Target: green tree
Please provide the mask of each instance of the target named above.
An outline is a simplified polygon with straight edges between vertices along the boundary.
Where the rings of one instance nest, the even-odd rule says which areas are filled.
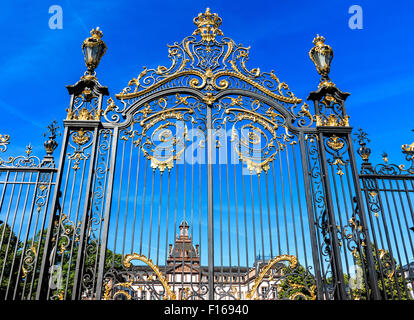
[[[0,239],[4,238],[0,248],[0,274],[4,265],[3,277],[0,284],[0,299],[4,299],[6,294],[7,288],[9,286],[8,298],[9,299],[18,281],[18,291],[17,296],[22,296],[26,298],[35,299],[38,284],[41,261],[44,253],[46,230],[39,230],[33,238],[27,240],[25,247],[23,248],[24,243],[20,241],[8,225],[2,223],[0,226]],[[58,244],[52,242],[52,247],[56,246],[55,251],[55,258],[53,270],[60,273],[61,285],[60,289],[51,293],[51,296],[57,296],[59,299],[66,295],[67,300],[71,298],[75,278],[76,262],[78,257],[79,241],[76,235],[69,234],[69,237],[58,237]],[[96,240],[89,240],[86,251],[83,270],[84,274],[90,275],[89,281],[96,281],[96,269],[98,264],[100,245]],[[123,257],[119,254],[113,254],[112,250],[106,249],[106,255],[104,273],[111,268],[122,269]],[[22,267],[19,271],[20,261],[22,263]],[[75,230],[66,228],[65,230]],[[26,280],[26,286],[23,285]],[[33,287],[31,283],[33,279]]]
[[[79,241],[74,241],[73,248],[62,239],[60,239],[56,256],[54,271],[60,273],[60,288],[56,289],[54,296],[58,299],[71,299],[75,280],[76,265],[78,257],[79,245]],[[81,281],[87,281],[90,283],[97,281],[97,271],[98,266],[100,245],[94,240],[90,240],[84,252],[84,263]],[[114,269],[121,269],[123,258],[120,254],[115,254],[107,248],[106,253],[104,273],[112,267],[112,262],[115,256]]]
[[[314,276],[301,265],[299,263],[294,269],[289,266],[282,268],[282,279],[278,285],[278,298],[281,299],[304,300],[316,300],[316,285]]]
[[[17,275],[17,268],[15,263],[12,271],[13,260],[16,259],[16,260],[20,257],[20,253],[21,243],[17,238],[15,234],[11,229],[9,225],[2,223],[0,226],[0,241],[3,240],[0,249],[0,273],[2,272],[3,276],[1,280],[0,287],[0,299],[3,299],[6,295],[8,285],[10,289],[14,289],[16,283]],[[15,255],[16,245],[17,249],[16,256]]]
[[[407,287],[408,282],[403,272],[401,272],[401,267],[397,262],[395,258],[386,250],[380,249],[376,250],[373,244],[372,249],[375,265],[375,271],[378,281],[378,285],[380,293],[382,299],[412,300],[409,292],[410,288]],[[364,280],[362,282],[362,286],[359,290],[355,290],[354,298],[365,299],[372,294],[371,290],[367,290]],[[364,271],[363,265],[367,267],[367,261],[365,251],[361,260],[359,253],[356,259],[356,265]]]

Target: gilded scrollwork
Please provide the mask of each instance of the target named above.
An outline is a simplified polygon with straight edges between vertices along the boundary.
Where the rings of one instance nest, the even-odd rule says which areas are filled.
[[[319,137],[315,134],[305,134],[306,153],[307,153],[310,178],[310,186],[312,190],[312,202],[315,209],[315,231],[320,235],[320,239],[318,242],[318,250],[323,258],[322,265],[322,289],[327,296],[332,297],[337,284],[336,282],[331,285],[328,284],[326,279],[333,278],[333,272],[332,233],[337,231],[335,227],[330,223],[327,210],[327,206],[325,196],[325,191],[323,179],[323,174],[321,164],[319,142]]]
[[[179,43],[167,46],[171,63],[170,67],[161,66],[151,69],[144,67],[137,77],[130,80],[127,87],[115,96],[124,106],[120,109],[110,97],[103,115],[106,119],[112,122],[120,122],[120,115],[130,106],[152,93],[173,87],[185,87],[198,90],[202,95],[202,101],[208,105],[212,105],[216,100],[216,96],[219,92],[229,89],[241,89],[265,96],[282,105],[299,118],[307,118],[308,120],[302,119],[298,124],[302,126],[309,125],[313,122],[313,117],[309,112],[308,106],[305,102],[300,106],[302,99],[296,97],[287,84],[279,79],[274,72],[263,72],[258,68],[249,69],[246,64],[249,59],[249,47],[238,45],[231,39],[226,37],[216,37],[224,35],[218,27],[221,23],[221,19],[207,9],[206,13],[201,13],[194,19],[197,29],[192,35],[187,37]],[[293,112],[299,106],[299,112]],[[108,119],[108,113],[114,112]]]
[[[257,300],[261,299],[265,300],[270,299],[295,300],[301,299],[304,300],[316,300],[316,287],[315,280],[312,274],[301,266],[299,264],[296,256],[290,255],[281,255],[273,258],[266,263],[260,270],[251,289],[250,289],[246,295],[246,299],[251,300]],[[272,292],[277,292],[277,296],[271,296]]]
[[[80,239],[81,228],[81,224],[80,220],[76,225],[65,213],[61,213],[58,219],[55,220],[53,226],[51,243],[52,245],[52,249],[50,258],[57,263],[62,264],[72,253],[73,247],[79,243]],[[50,299],[55,300],[65,300],[65,289],[58,286],[54,287],[56,288],[51,288]],[[55,272],[60,273],[61,269],[51,269],[51,272]]]
[[[37,156],[30,155],[32,154],[32,147],[30,143],[26,148],[25,153],[26,155],[17,156],[17,157],[10,156],[7,160],[5,159],[0,158],[0,167],[40,167],[42,162]]]
[[[91,146],[92,142],[93,132],[81,128],[80,129],[72,132],[70,136],[69,145],[74,150],[73,153],[68,153],[67,158],[74,161],[73,164],[72,169],[76,171],[80,168],[80,162],[89,159],[90,154],[85,151]]]
[[[414,174],[414,143],[410,144],[403,144],[401,147],[402,152],[405,156],[405,160],[410,164],[408,165],[402,164],[398,165],[390,162],[388,156],[388,155],[385,151],[382,155],[383,163],[377,164],[376,166],[372,166],[369,162],[369,158],[371,154],[371,149],[367,147],[367,143],[371,141],[367,137],[369,135],[360,128],[355,135],[355,141],[359,142],[360,148],[357,149],[357,153],[359,154],[363,161],[361,169],[361,174],[374,174],[394,176],[409,176]]]
[[[360,216],[359,208],[357,202],[356,197],[354,197],[355,208],[352,216],[349,220],[347,224],[343,228],[341,231],[342,238],[346,243],[347,248],[352,254],[357,259],[360,250],[364,247],[366,247],[366,234],[362,224],[361,225],[359,214]]]
[[[289,143],[290,143],[296,138],[289,130],[287,124],[286,117],[271,107],[256,99],[250,99],[240,96],[229,96],[221,99],[218,103],[216,107],[217,116],[213,123],[215,129],[219,130],[227,127],[228,122],[231,126],[231,140],[232,148],[239,160],[246,164],[248,170],[252,173],[260,174],[263,170],[266,174],[270,168],[270,163],[275,160],[278,153],[284,151]]]
[[[86,246],[85,255],[85,259],[82,276],[82,286],[84,291],[84,295],[93,298],[96,287],[97,266],[95,262],[98,260],[99,254],[100,234],[103,220],[104,220],[102,212],[103,212],[106,190],[107,176],[109,169],[108,159],[110,156],[111,144],[113,133],[112,129],[100,129],[98,135],[99,137],[97,151],[97,157],[95,171],[96,172],[93,185],[94,187],[92,192],[91,201],[92,199],[90,214],[87,225],[88,240]]]
[[[56,247],[58,255],[63,255],[72,243],[71,237],[75,243],[79,241],[81,223],[80,221],[76,226],[63,212],[59,220],[55,222],[55,230],[60,232],[55,235],[54,239],[60,239],[56,243]]]
[[[21,279],[24,280],[25,280],[30,272],[33,271],[33,265],[36,259],[37,255],[37,250],[35,246],[32,246],[26,249],[23,261],[22,268],[22,274]]]
[[[151,259],[149,259],[143,255],[140,255],[135,253],[133,254],[129,254],[124,257],[123,263],[126,268],[130,268],[132,266],[131,261],[135,260],[139,260],[143,262],[149,266],[154,272],[158,278],[165,290],[167,294],[165,298],[167,299],[176,300],[176,296],[175,294],[171,289],[166,279],[162,273],[159,269],[158,266],[153,263]]]
[[[378,249],[378,253],[379,263],[381,264],[382,274],[386,276],[388,280],[392,280],[395,274],[395,265],[393,260],[392,257],[389,252],[383,249]]]
[[[344,114],[343,113],[343,106],[341,102],[332,95],[326,95],[319,101],[318,108],[318,114],[315,115],[316,126],[321,126],[342,127],[349,127],[349,116]]]
[[[298,262],[296,257],[295,256],[287,255],[282,255],[274,258],[269,261],[265,267],[264,267],[256,278],[253,286],[246,296],[247,299],[251,299],[255,296],[257,292],[256,292],[260,284],[263,280],[263,279],[272,267],[277,263],[282,262],[280,261],[285,261],[289,262],[289,266],[294,269],[297,265]]]
[[[85,87],[81,93],[73,97],[73,103],[70,108],[66,110],[67,112],[67,120],[100,120],[102,112],[99,102],[99,98],[91,88]]]
[[[325,143],[327,147],[326,150],[328,153],[332,155],[332,159],[327,160],[332,166],[336,166],[337,169],[336,174],[341,176],[344,174],[343,167],[347,165],[349,161],[344,159],[344,156],[347,151],[347,143],[345,139],[334,134],[333,135],[325,139]]]
[[[134,113],[130,126],[120,131],[120,139],[124,141],[131,139],[134,146],[141,149],[144,156],[151,161],[151,169],[158,170],[162,173],[166,170],[170,171],[178,160],[182,160],[186,144],[190,139],[188,135],[189,125],[200,130],[205,130],[205,119],[201,112],[202,104],[199,100],[192,96],[179,94],[163,97],[145,104],[138,110]]]

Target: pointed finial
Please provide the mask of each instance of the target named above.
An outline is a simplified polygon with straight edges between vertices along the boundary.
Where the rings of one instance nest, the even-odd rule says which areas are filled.
[[[11,136],[7,135],[0,134],[0,152],[4,152],[7,150],[7,146],[9,143],[10,137]]]
[[[55,140],[58,134],[60,137],[60,132],[56,131],[60,128],[57,124],[57,120],[53,120],[50,125],[47,126],[48,132],[44,133],[44,137],[48,136],[49,134],[48,140],[44,142],[44,146],[46,150],[47,156],[51,156],[52,155],[54,150],[57,148],[58,144]]]
[[[357,152],[364,162],[364,163],[368,163],[371,152],[371,149],[366,146],[368,142],[371,142],[368,138],[368,134],[361,128],[359,128],[357,133],[356,131],[355,136],[355,138],[357,138],[353,140],[358,142],[360,146],[361,147],[357,149]]]
[[[31,156],[30,155],[32,152],[32,147],[30,142],[26,147],[25,154],[26,152],[27,156]]]
[[[388,158],[388,154],[385,152],[383,152],[382,155],[383,160],[385,163],[386,164],[387,164],[389,159]]]
[[[401,146],[402,152],[402,153],[407,155],[408,156],[414,156],[414,141],[413,143],[409,144],[411,145],[405,144]],[[414,131],[413,129],[412,131]]]

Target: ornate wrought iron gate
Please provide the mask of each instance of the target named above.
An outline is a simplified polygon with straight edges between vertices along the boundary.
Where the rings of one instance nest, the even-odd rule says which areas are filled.
[[[117,103],[111,97],[104,103],[109,90],[99,83],[93,70],[100,61],[87,60],[88,71],[75,85],[67,87],[72,99],[64,125],[63,143],[58,166],[54,169],[52,153],[55,148],[56,127],[52,126],[50,139],[45,145],[49,153],[42,163],[33,166],[27,157],[23,162],[27,168],[12,165],[14,160],[1,161],[2,188],[0,218],[5,214],[0,249],[6,242],[1,278],[1,296],[7,299],[353,299],[383,299],[376,269],[378,253],[375,235],[369,234],[364,203],[372,191],[362,176],[362,194],[355,159],[345,101],[349,94],[341,92],[328,78],[329,68],[317,69],[323,77],[317,91],[311,93],[307,99],[314,102],[315,116],[311,113],[307,104],[295,96],[275,74],[247,68],[249,49],[224,36],[220,29],[221,19],[208,10],[194,19],[197,28],[192,35],[168,48],[171,67],[146,68],[117,95]],[[23,210],[18,211],[19,200],[13,200],[15,186],[19,186],[18,199],[24,183],[35,187],[30,212],[25,209],[30,190],[28,186]],[[98,47],[102,55],[106,51],[98,28],[84,43],[85,50]],[[34,218],[33,208],[37,213],[35,225],[30,219],[22,245],[20,229],[14,236],[14,219],[21,215],[21,228],[25,217]],[[311,58],[331,50],[318,35],[310,52]],[[13,217],[9,219],[12,201],[17,202]],[[25,171],[38,178],[25,182]],[[8,260],[10,243],[14,250],[14,257]],[[352,278],[352,267],[361,272]],[[3,204],[4,199],[10,199],[7,209]],[[25,287],[30,275],[32,285]],[[53,189],[50,206],[48,198]],[[14,172],[14,181],[8,180]]]

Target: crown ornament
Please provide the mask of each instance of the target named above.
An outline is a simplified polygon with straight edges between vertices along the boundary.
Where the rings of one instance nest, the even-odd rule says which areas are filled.
[[[318,47],[320,47],[324,45],[325,39],[324,37],[319,35],[318,33],[317,35],[313,40],[313,44]]]
[[[193,35],[200,35],[203,41],[211,42],[211,41],[215,40],[216,35],[223,35],[223,32],[219,28],[223,20],[215,13],[212,14],[210,11],[210,8],[206,8],[205,13],[199,13],[198,16],[193,19],[193,21],[197,28],[193,33]]]
[[[92,29],[90,32],[92,38],[97,39],[101,39],[103,37],[103,33],[98,26],[96,29]]]

